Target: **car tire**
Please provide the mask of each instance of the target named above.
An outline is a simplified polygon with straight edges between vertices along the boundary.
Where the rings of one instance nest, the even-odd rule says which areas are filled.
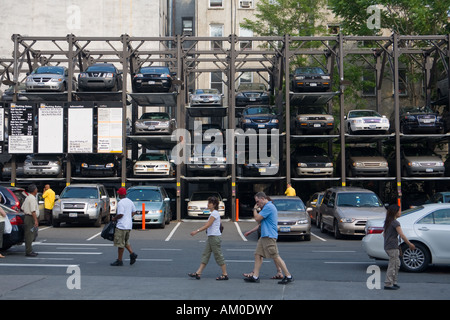
[[[427,247],[421,243],[415,243],[416,250],[410,250],[408,246],[404,242],[401,247],[403,253],[401,257],[400,256],[401,266],[402,270],[409,272],[422,272],[427,268],[431,261],[431,256],[429,251]]]
[[[321,233],[326,233],[326,230],[325,225],[323,221],[322,217],[320,217],[320,229]]]
[[[334,235],[335,239],[341,239],[342,237],[342,235],[339,229],[338,222],[336,219],[334,222]]]

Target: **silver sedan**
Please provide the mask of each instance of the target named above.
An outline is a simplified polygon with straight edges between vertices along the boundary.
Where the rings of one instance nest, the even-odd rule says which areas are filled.
[[[220,93],[217,89],[197,89],[190,97],[190,105],[193,106],[200,106],[198,105],[205,106],[211,105],[214,106],[222,106],[223,104],[223,99],[224,95]]]
[[[401,246],[403,253],[401,260],[401,265],[402,269],[410,272],[422,272],[431,264],[442,264],[446,265],[450,264],[450,204],[446,203],[441,203],[437,204],[428,204],[404,211],[398,220],[406,237],[415,245],[416,249],[411,251],[403,242]],[[383,228],[384,220],[369,220],[366,225],[366,235],[362,241],[362,245],[366,253],[371,257],[377,259],[388,259],[384,246]]]

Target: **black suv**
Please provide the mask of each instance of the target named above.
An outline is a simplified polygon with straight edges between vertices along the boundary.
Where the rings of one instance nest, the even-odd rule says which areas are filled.
[[[291,87],[292,91],[297,92],[323,91],[328,91],[331,86],[331,82],[330,75],[323,70],[322,68],[318,67],[297,67],[291,77]]]
[[[87,68],[85,72],[81,72],[78,77],[78,91],[106,91],[108,90],[113,91],[118,91],[122,90],[123,85],[122,80],[122,74],[113,64],[105,63],[98,63],[92,65]]]
[[[139,72],[135,74],[132,80],[132,88],[133,92],[137,93],[142,92],[169,92],[172,87],[173,76],[177,74],[170,71],[168,67],[160,66],[151,66],[149,67],[144,67],[140,68]]]
[[[421,132],[434,133],[443,133],[444,127],[443,118],[438,113],[433,111],[430,107],[426,106],[420,107],[405,107],[400,109],[400,131],[403,133],[417,133]]]

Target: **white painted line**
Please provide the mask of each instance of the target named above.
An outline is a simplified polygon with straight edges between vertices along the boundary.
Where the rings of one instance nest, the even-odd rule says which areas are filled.
[[[59,252],[36,252],[39,254],[43,254],[43,255],[47,254],[54,255],[52,254],[71,255],[100,255],[104,253],[100,252],[67,252],[61,251]]]
[[[227,263],[253,263],[256,261],[252,260],[226,260]],[[270,260],[263,260],[263,263],[269,263],[272,261]]]
[[[373,264],[373,260],[372,262],[343,262],[345,261],[341,262],[336,262],[330,261],[332,262],[323,262],[326,264]]]
[[[85,243],[56,243],[38,242],[33,242],[33,246],[37,245],[52,246],[113,246],[113,242],[107,243],[98,244],[90,243],[89,244]]]
[[[52,227],[49,226],[45,227],[39,228],[38,232],[40,232],[48,229]]]
[[[168,248],[142,248],[139,250],[148,251],[182,251],[182,249]]]
[[[341,251],[335,250],[337,251],[329,250],[314,250],[310,252],[317,253],[354,253],[357,251]]]
[[[256,250],[254,249],[226,249],[226,251],[236,251],[245,252],[243,251],[248,252],[253,252]]]
[[[176,226],[173,229],[165,240],[167,242],[168,240],[169,242],[171,238],[179,226],[180,226],[181,222],[178,222]]]
[[[75,259],[73,258],[42,258],[30,257],[25,258],[28,260],[49,260],[54,261],[58,260],[67,261],[71,261]]]
[[[22,264],[4,263],[0,263],[0,266],[17,267],[62,267],[66,268],[76,266],[80,266],[77,264],[70,264],[64,265],[66,264]]]
[[[85,240],[88,241],[89,241],[97,237],[102,233],[100,232],[87,239]]]
[[[146,262],[173,262],[173,259],[142,259],[138,257],[136,260],[136,262],[143,262],[141,261]],[[129,261],[131,259],[124,259],[125,261]]]
[[[315,234],[311,232],[311,235],[317,238],[322,241],[326,242],[327,240],[318,236]]]
[[[245,242],[248,241],[246,237],[243,234],[237,222],[234,222],[235,225],[238,232],[238,233]]]

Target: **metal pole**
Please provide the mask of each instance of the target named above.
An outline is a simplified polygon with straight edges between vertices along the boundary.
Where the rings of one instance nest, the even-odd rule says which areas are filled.
[[[345,151],[345,122],[344,117],[345,113],[344,106],[344,64],[343,41],[343,34],[339,33],[338,37],[339,47],[339,52],[338,50],[339,58],[339,75],[340,97],[340,130],[341,162],[341,184],[344,188],[346,186]]]
[[[393,35],[393,50],[394,72],[393,76],[394,80],[394,104],[395,126],[395,146],[396,168],[397,194],[398,196],[397,200],[399,205],[401,205],[401,198],[402,194],[401,189],[401,170],[400,149],[401,145],[400,136],[400,128],[399,105],[399,76],[398,67],[399,61],[398,36],[395,32]]]

